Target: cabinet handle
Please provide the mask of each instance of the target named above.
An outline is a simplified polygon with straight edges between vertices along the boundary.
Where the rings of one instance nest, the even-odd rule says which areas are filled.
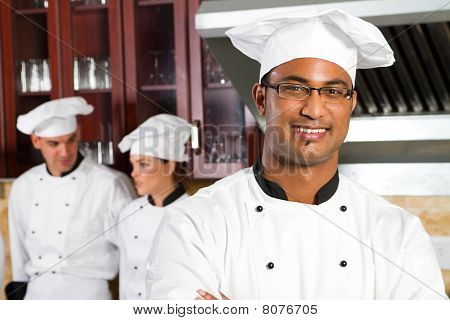
[[[191,145],[192,149],[196,155],[197,155],[201,154],[200,141],[200,124],[201,124],[200,120],[194,120],[193,124],[191,128]]]

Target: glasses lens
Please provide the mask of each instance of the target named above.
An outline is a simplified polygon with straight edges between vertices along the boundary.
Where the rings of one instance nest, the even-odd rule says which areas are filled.
[[[309,93],[309,88],[305,86],[296,84],[290,84],[284,83],[286,84],[280,84],[279,87],[279,95],[284,98],[288,99],[297,100],[305,100],[307,97]]]
[[[324,102],[335,103],[343,103],[349,99],[349,95],[347,89],[331,87],[325,87],[320,90],[320,94]]]

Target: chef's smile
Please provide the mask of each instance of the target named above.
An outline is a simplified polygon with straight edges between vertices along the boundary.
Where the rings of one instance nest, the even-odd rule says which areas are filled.
[[[327,134],[329,130],[328,128],[322,127],[316,127],[300,125],[291,125],[291,128],[295,138],[298,139],[308,141],[318,141],[324,138]]]

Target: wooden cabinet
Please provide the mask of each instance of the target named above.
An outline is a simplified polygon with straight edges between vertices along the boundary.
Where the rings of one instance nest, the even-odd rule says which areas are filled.
[[[114,146],[114,166],[124,171],[128,170],[127,155],[121,155],[116,146],[121,138],[149,117],[162,112],[175,114],[199,126],[200,138],[200,148],[193,152],[191,166],[194,178],[219,178],[232,173],[253,162],[256,151],[255,137],[258,131],[251,115],[247,112],[236,91],[195,30],[194,17],[199,4],[199,0],[63,0],[57,1],[27,0],[17,1],[1,1],[1,50],[3,57],[3,106],[0,113],[0,146],[2,163],[0,167],[0,176],[15,177],[32,166],[42,161],[40,153],[33,149],[28,136],[16,131],[16,117],[51,99],[76,95],[82,96],[96,108],[93,114],[79,118],[82,131],[81,141],[100,141]],[[30,83],[28,71],[36,66],[40,70],[45,68],[46,80],[43,84]],[[6,135],[1,134],[2,125]]]
[[[187,60],[188,56],[187,33],[187,0],[134,0],[123,2],[123,12],[125,41],[126,81],[125,89],[126,95],[127,125],[128,132],[150,117],[159,113],[171,113],[189,120],[189,89]]]
[[[121,1],[116,0],[91,2],[85,1],[66,1],[60,1],[61,58],[62,56],[61,70],[63,82],[62,91],[62,96],[82,96],[95,108],[93,113],[88,116],[78,117],[81,128],[81,140],[88,142],[100,141],[112,148],[114,161],[105,162],[120,168],[125,163],[125,159],[118,152],[117,145],[126,132],[124,102],[125,104],[124,83],[124,70]]]
[[[6,150],[5,127],[5,112],[4,103],[3,84],[3,80],[2,73],[3,75],[2,54],[2,35],[0,31],[0,177],[6,176]],[[0,26],[2,21],[1,18],[1,13],[0,16]]]
[[[16,117],[29,111],[38,105],[51,99],[77,95],[85,98],[95,108],[93,114],[79,118],[82,133],[81,140],[86,142],[100,141],[109,146],[116,146],[126,131],[125,115],[124,72],[121,1],[117,0],[86,1],[76,0],[47,1],[37,0],[10,0],[1,2],[3,70],[5,123],[6,130],[6,172],[2,176],[15,177],[32,166],[43,161],[39,152],[33,149],[28,136],[16,131]],[[124,158],[117,153],[117,147],[113,147],[113,163],[117,168],[124,164]]]
[[[29,137],[17,131],[15,127],[17,116],[29,111],[39,104],[58,96],[60,79],[57,72],[59,60],[55,46],[49,35],[56,35],[56,20],[51,18],[56,16],[56,2],[51,1],[48,8],[39,6],[38,1],[14,1],[8,0],[1,2],[2,43],[3,67],[2,73],[3,77],[5,142],[6,156],[2,156],[2,161],[6,161],[6,176],[13,176],[42,161],[39,153],[32,148]]]

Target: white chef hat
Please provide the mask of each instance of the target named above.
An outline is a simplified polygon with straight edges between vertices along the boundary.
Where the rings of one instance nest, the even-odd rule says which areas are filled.
[[[55,137],[69,134],[76,131],[77,125],[76,114],[86,115],[91,113],[95,109],[90,105],[86,101],[83,97],[68,97],[49,101],[40,105],[24,115],[20,115],[17,120],[17,129],[23,133],[28,134],[34,134],[41,137]]]
[[[181,162],[188,161],[189,157],[186,153],[185,145],[189,138],[191,133],[191,125],[182,118],[168,114],[159,114],[148,119],[133,131],[122,139],[118,146],[122,153],[130,151],[130,155],[141,155],[157,157],[157,158]]]
[[[226,33],[236,48],[251,58],[257,60],[261,65],[259,80],[268,72],[277,66],[297,58],[318,58],[330,61],[342,67],[350,76],[354,86],[355,82],[356,69],[365,69],[389,66],[394,63],[393,52],[379,29],[372,24],[338,9],[321,10],[316,9],[275,15],[263,18],[251,23],[230,29]]]

